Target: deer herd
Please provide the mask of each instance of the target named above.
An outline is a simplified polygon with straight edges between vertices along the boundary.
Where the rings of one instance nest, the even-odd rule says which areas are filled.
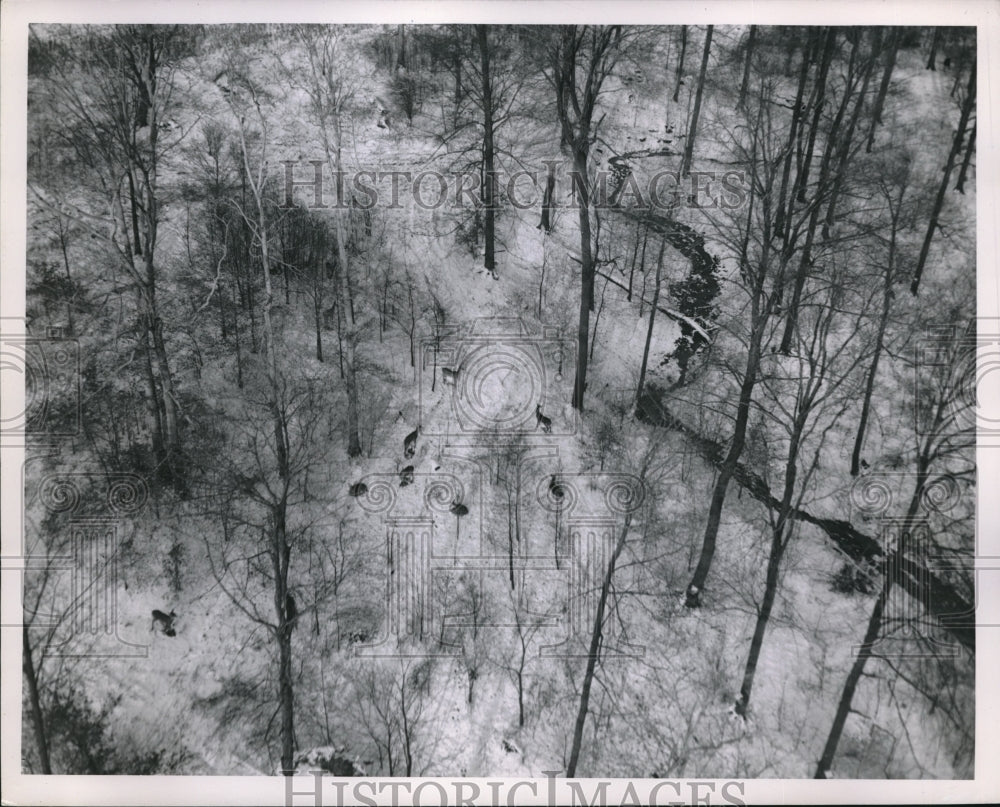
[[[416,455],[417,445],[421,430],[420,424],[406,435],[403,442],[403,455],[405,459],[411,459]],[[541,429],[543,433],[551,434],[552,420],[542,412],[542,403],[536,403],[535,414],[536,421],[535,430]],[[414,464],[409,464],[397,471],[400,489],[406,487],[414,482],[415,474],[415,468]],[[444,385],[456,386],[461,372],[461,368],[441,367],[441,380]],[[349,486],[349,495],[355,498],[362,496],[369,490],[364,482],[355,482]],[[404,418],[403,412],[399,411],[395,419],[396,422]]]
[[[172,610],[168,613],[153,608],[150,631],[159,632],[168,637],[176,637],[175,621],[178,615]],[[403,444],[403,454],[406,459],[412,459],[416,453],[418,439],[420,435],[420,425],[405,436]],[[535,407],[536,430],[540,428],[546,434],[551,432],[552,420],[543,413],[541,401]],[[400,489],[414,483],[415,467],[410,463],[398,471]],[[456,385],[461,369],[441,367],[442,384]],[[364,495],[369,491],[365,482],[355,482],[349,486],[349,496],[356,498]],[[465,516],[469,511],[467,506],[457,499],[449,507],[450,512],[458,518]],[[293,625],[299,613],[290,594],[286,601],[286,609],[288,620]],[[562,498],[563,491],[553,476],[549,486],[550,493],[557,499]],[[403,417],[401,410],[396,417],[397,421]]]

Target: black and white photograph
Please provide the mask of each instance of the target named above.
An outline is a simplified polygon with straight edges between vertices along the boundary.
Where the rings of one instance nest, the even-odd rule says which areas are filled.
[[[1000,575],[995,480],[1000,458],[1000,318],[996,260],[996,140],[989,123],[998,3],[669,4],[339,4],[259,5],[47,3],[4,7],[2,282],[3,715],[5,803],[622,804],[993,800]]]

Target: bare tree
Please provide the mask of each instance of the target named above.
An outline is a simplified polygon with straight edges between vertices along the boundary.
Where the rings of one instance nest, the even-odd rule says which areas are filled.
[[[636,510],[629,509],[625,513],[613,547],[607,557],[607,565],[600,570],[602,574],[589,641],[587,659],[582,681],[570,752],[567,765],[566,776],[571,778],[575,775],[580,756],[585,726],[597,667],[601,659],[605,636],[608,631],[609,623],[620,607],[613,586],[614,577],[626,548]],[[655,484],[666,468],[662,454],[663,441],[661,436],[654,435],[644,448],[638,467],[631,467],[635,485],[642,489]],[[633,494],[641,506],[650,507],[651,503],[643,503],[642,494],[637,489]]]
[[[942,37],[942,29],[939,27],[934,27],[927,64],[925,68],[932,71],[936,71],[936,56]]]
[[[743,76],[741,82],[739,98],[739,102],[742,107],[746,102],[750,76],[750,68],[754,53],[754,49],[757,36],[757,26],[750,24],[745,47],[746,50],[744,60]]]
[[[516,590],[512,587],[509,591],[510,605],[514,618],[513,647],[496,645],[493,661],[509,678],[517,690],[518,708],[518,726],[523,728],[526,720],[526,695],[529,675],[528,671],[532,658],[530,651],[539,629],[546,624],[547,615],[541,615],[533,612],[529,595],[524,588]]]
[[[172,113],[175,70],[190,46],[187,38],[177,26],[128,25],[84,34],[66,51],[67,59],[56,60],[46,86],[50,103],[78,160],[94,174],[102,202],[80,203],[77,198],[52,199],[60,190],[33,183],[29,187],[43,204],[73,215],[95,237],[107,243],[129,279],[135,295],[139,344],[146,358],[143,368],[149,426],[153,450],[160,473],[172,478],[181,444],[177,393],[168,356],[159,300],[159,226],[163,217],[159,167],[173,143],[164,139],[161,127]],[[90,209],[107,210],[106,216],[91,214]]]
[[[771,388],[775,403],[767,407],[783,432],[781,441],[787,445],[781,499],[776,515],[771,512],[771,536],[763,595],[757,608],[757,617],[735,711],[742,716],[747,714],[763,641],[778,592],[781,562],[794,532],[791,513],[800,508],[814,474],[820,467],[820,456],[827,438],[854,400],[842,392],[864,357],[864,352],[856,348],[859,321],[864,318],[867,301],[858,294],[859,314],[840,314],[843,309],[855,310],[856,306],[844,305],[846,298],[844,272],[834,265],[828,269],[831,276],[822,299],[814,301],[806,334],[799,338],[795,353],[797,368],[787,380],[780,375],[764,386]]]
[[[481,62],[481,84],[483,119],[483,143],[482,147],[484,175],[484,236],[485,240],[484,269],[495,276],[496,261],[495,256],[495,206],[497,202],[494,133],[494,103],[493,92],[494,76],[491,64],[490,25],[475,25]]]
[[[649,352],[653,331],[655,316],[658,306],[663,257],[666,242],[662,240],[658,257],[653,298],[650,308],[649,321],[641,365],[636,395],[636,401],[641,400],[646,374]]]
[[[965,97],[962,103],[958,127],[954,135],[951,148],[944,168],[942,180],[937,193],[926,233],[917,262],[910,288],[911,293],[916,295],[935,232],[939,226],[939,220],[954,164],[961,150],[969,120],[975,105],[976,93],[976,67],[974,63],[971,68]]]
[[[749,314],[745,332],[739,335],[745,355],[745,363],[738,380],[739,390],[735,407],[733,433],[713,487],[699,558],[686,592],[685,607],[699,607],[703,590],[713,561],[724,502],[744,449],[755,387],[758,382],[765,342],[770,333],[769,322],[780,299],[782,285],[795,251],[802,222],[793,224],[780,241],[774,229],[774,212],[767,200],[777,183],[778,161],[767,158],[774,148],[780,148],[780,139],[773,130],[770,116],[766,111],[772,91],[761,81],[756,111],[747,112],[749,143],[737,143],[737,152],[747,161],[752,179],[745,220],[736,224],[733,246],[739,257],[740,272],[748,298]]]
[[[814,778],[826,778],[832,769],[839,743],[859,685],[869,660],[879,657],[875,642],[887,627],[885,616],[895,584],[907,585],[906,568],[923,561],[917,554],[921,519],[938,517],[935,513],[947,512],[947,498],[975,483],[974,460],[975,429],[965,410],[969,403],[967,393],[970,346],[975,344],[975,319],[971,317],[965,330],[953,325],[951,334],[937,337],[936,361],[929,366],[918,367],[918,383],[915,396],[917,407],[913,488],[904,516],[898,520],[898,530],[887,548],[880,567],[882,579],[860,647],[847,675],[836,707],[830,730],[818,762]],[[944,501],[927,491],[940,484],[946,492]],[[961,316],[964,301],[946,313]],[[923,548],[923,553],[945,549],[937,545]],[[971,618],[969,614],[953,616],[956,621]]]
[[[590,216],[589,171],[589,154],[603,118],[594,119],[601,90],[621,54],[625,34],[620,26],[600,27],[571,25],[562,27],[552,34],[547,44],[548,78],[555,90],[561,147],[568,150],[573,164],[573,178],[579,217],[581,260],[581,287],[576,376],[572,404],[578,410],[583,411],[589,351],[590,324],[589,316],[594,304],[594,279],[595,273]]]
[[[269,244],[271,223],[267,208],[269,125],[264,109],[266,94],[251,76],[234,69],[225,97],[236,120],[243,166],[253,206],[239,212],[253,233],[260,252],[265,294],[262,314],[266,357],[265,407],[270,421],[268,428],[262,426],[252,443],[258,446],[253,462],[260,471],[249,476],[245,489],[268,513],[263,531],[265,556],[269,559],[274,611],[273,621],[266,619],[249,600],[248,592],[232,586],[225,589],[235,604],[252,619],[266,625],[274,638],[278,649],[278,694],[280,717],[281,767],[289,776],[294,769],[294,693],[291,638],[295,623],[289,583],[292,548],[288,519],[295,481],[296,444],[292,442],[295,429],[293,423],[297,401],[291,396],[284,374],[279,370],[277,341],[272,321],[273,293],[270,278]],[[212,564],[221,586],[229,569],[226,563]],[[303,436],[301,445],[310,445],[312,436]],[[251,121],[255,118],[256,126],[251,135]],[[258,144],[254,150],[251,140]]]
[[[681,47],[676,70],[675,87],[672,99],[674,103],[678,103],[680,88],[683,82],[684,68],[686,54],[688,41],[688,26],[683,24],[680,28],[680,33]]]
[[[701,65],[693,110],[689,121],[684,153],[682,159],[680,172],[682,176],[686,176],[690,171],[691,161],[696,140],[707,71],[711,48],[714,26],[707,25]]]
[[[889,43],[885,53],[885,65],[871,116],[871,124],[866,145],[866,152],[871,153],[877,128],[882,122],[882,115],[896,61],[898,49],[902,34],[900,29],[893,29],[889,34]]]
[[[973,125],[959,174],[955,190],[964,195],[964,190],[967,174],[975,148],[976,132],[976,126]]]
[[[858,428],[851,457],[850,474],[856,477],[860,470],[861,453],[864,445],[878,370],[882,356],[898,272],[900,232],[904,225],[902,218],[903,208],[903,199],[909,184],[909,164],[902,160],[899,168],[890,175],[890,179],[878,181],[879,189],[886,202],[889,216],[888,225],[889,236],[884,259],[884,265],[881,309],[876,331],[871,363],[867,370]]]
[[[350,270],[347,251],[347,236],[344,218],[351,208],[346,200],[343,185],[343,123],[346,105],[353,93],[347,80],[349,71],[340,54],[341,44],[338,30],[330,27],[307,26],[297,29],[297,39],[305,48],[310,72],[306,90],[309,96],[312,115],[320,134],[320,138],[331,174],[335,178],[336,204],[334,219],[340,309],[343,315],[345,328],[341,341],[345,352],[343,367],[347,398],[347,449],[349,457],[361,456],[362,450],[358,427],[358,401],[356,344],[359,336],[351,294]]]
[[[432,659],[421,659],[388,659],[383,663],[367,664],[353,675],[355,696],[353,709],[360,726],[372,741],[379,760],[379,768],[390,776],[422,776],[433,742],[427,732],[427,725],[432,717],[430,691],[434,667]]]

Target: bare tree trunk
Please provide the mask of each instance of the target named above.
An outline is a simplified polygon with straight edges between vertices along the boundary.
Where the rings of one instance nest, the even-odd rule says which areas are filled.
[[[663,256],[666,243],[664,239],[661,243],[658,259],[653,299],[650,309],[649,321],[636,395],[636,405],[640,401],[643,389],[647,368],[648,357],[659,297]]]
[[[804,48],[788,141],[788,150],[785,157],[779,194],[775,222],[775,235],[782,236],[784,232],[786,212],[786,198],[791,170],[791,166],[799,131],[800,122],[802,117],[802,106],[812,52],[811,44]]]
[[[594,674],[602,643],[604,617],[612,579],[618,558],[624,547],[633,516],[629,512],[625,517],[623,528],[605,572],[595,614],[587,663],[582,686],[580,703],[574,727],[573,741],[566,774],[570,778],[575,776],[580,752]]]
[[[356,377],[355,334],[356,325],[352,316],[344,339],[345,351],[343,368],[348,401],[347,412],[348,446],[348,457],[360,457],[362,450],[359,435],[359,415],[357,381]],[[339,274],[341,285],[341,295],[346,294],[347,277],[346,254],[342,240],[343,228],[337,216],[337,228],[338,253],[340,258]],[[344,315],[350,314],[348,308]]]
[[[322,335],[322,300],[318,289],[314,289],[314,321],[316,345],[316,357],[318,362],[323,362]]]
[[[943,178],[938,190],[927,231],[920,252],[910,289],[912,294],[917,294],[922,274],[944,202],[944,199],[956,158],[961,148],[970,115],[975,104],[976,88],[976,65],[972,64],[966,96],[963,103],[958,128],[953,139],[953,143],[945,166]]]
[[[136,188],[135,179],[131,167],[126,171],[129,187],[129,196],[130,218],[133,233],[132,238],[132,254],[138,256],[142,256],[142,245],[139,228],[138,201],[136,197]]]
[[[766,316],[754,326],[747,354],[747,362],[741,386],[733,437],[728,451],[724,459],[714,486],[701,550],[697,566],[686,591],[685,606],[690,609],[700,606],[701,596],[713,561],[722,510],[729,484],[737,468],[745,443],[750,411],[750,406],[759,368],[761,346]]]
[[[872,48],[872,55],[864,68],[863,79],[852,114],[842,140],[839,151],[837,167],[833,170],[832,188],[822,232],[824,240],[829,237],[829,229],[834,223],[836,206],[847,170],[848,162],[851,156],[851,146],[864,103],[870,80],[873,74],[878,52],[880,48],[880,32],[877,28],[873,35],[877,39]]]
[[[784,521],[780,531],[776,526],[772,532],[771,545],[766,572],[765,589],[757,617],[739,694],[735,707],[736,714],[745,718],[748,710],[753,684],[766,630],[776,597],[780,564],[786,545],[784,534]]]
[[[639,317],[642,318],[644,310],[644,299],[646,283],[645,260],[649,231],[648,224],[644,223],[642,248],[639,265],[641,274],[643,281],[642,289],[639,296],[640,304]]]
[[[899,30],[894,28],[890,36],[890,42],[886,59],[886,63],[872,113],[872,121],[866,147],[866,153],[871,153],[874,142],[875,133],[878,125],[882,123],[882,114],[886,97],[895,65],[900,38]]]
[[[785,355],[789,354],[797,323],[799,307],[806,280],[812,267],[812,250],[815,239],[815,232],[819,222],[820,201],[825,192],[830,175],[830,168],[840,129],[850,98],[854,75],[854,67],[861,40],[859,35],[852,49],[850,61],[848,66],[847,85],[827,137],[827,142],[824,150],[807,229],[806,239],[794,284],[792,299],[786,314],[785,328],[778,351]]]
[[[524,692],[523,669],[523,660],[522,662],[522,666],[518,671],[517,676],[519,727],[523,729],[525,720],[524,703]]]
[[[175,471],[176,455],[180,445],[178,422],[177,400],[163,336],[163,328],[156,303],[156,283],[155,248],[158,240],[159,202],[157,195],[157,167],[159,122],[158,116],[162,110],[154,102],[157,96],[157,59],[153,35],[143,35],[141,55],[135,60],[138,87],[143,103],[148,103],[148,162],[138,162],[129,168],[130,177],[133,169],[141,173],[142,213],[143,299],[146,304],[155,364],[160,386],[164,450],[167,460],[166,469],[171,478]]]
[[[606,276],[604,285],[602,289],[602,294],[600,299],[600,303],[597,308],[595,318],[595,322],[590,341],[590,361],[593,361],[594,352],[596,344],[600,320],[604,305],[606,292],[610,277]]]
[[[707,27],[697,90],[693,109],[687,132],[686,144],[681,167],[681,175],[686,176],[689,172],[696,139],[701,107],[714,27],[712,24]]]
[[[873,391],[881,354],[893,296],[892,283],[895,269],[897,229],[902,205],[902,191],[901,191],[897,208],[893,211],[892,218],[889,249],[884,279],[883,302],[871,365],[868,371],[857,433],[852,453],[850,470],[851,476],[857,476],[860,470],[861,453],[865,439]]]
[[[295,736],[294,731],[294,693],[291,640],[293,625],[288,612],[288,576],[290,549],[285,534],[285,509],[282,501],[274,528],[274,546],[272,550],[276,575],[275,586],[275,601],[278,624],[277,637],[279,652],[279,700],[281,715],[281,758],[282,772],[289,776],[294,769]],[[284,474],[288,471],[286,460]]]
[[[23,649],[22,668],[28,690],[32,725],[40,767],[40,773],[47,775],[52,774],[46,730],[39,691],[38,678],[33,661],[32,648],[30,644],[28,633],[28,627],[25,623],[22,627]]]
[[[680,87],[682,83],[683,74],[688,40],[688,25],[681,25],[681,48],[676,73],[675,88],[672,99],[674,103],[678,103]]]
[[[555,173],[555,163],[551,161],[547,161],[547,178],[543,198],[540,222],[537,228],[544,229],[546,233],[551,232],[552,224],[552,209],[554,205],[554,197],[556,176]]]
[[[512,499],[512,492],[508,487],[508,562],[509,580],[512,592],[515,588],[514,548],[514,503]]]
[[[542,313],[543,297],[546,266],[546,245],[543,237],[542,250],[542,261],[541,268],[538,291],[538,297],[537,310],[536,314],[539,319],[541,319]]]
[[[836,44],[837,27],[830,27],[827,31],[823,52],[814,90],[813,114],[804,161],[795,183],[797,190],[796,197],[799,202],[803,204],[807,202],[806,193],[811,162],[813,157],[816,137],[819,130],[825,99],[826,83],[829,70]]]
[[[888,567],[884,575],[881,590],[873,609],[862,644],[850,670],[840,697],[832,726],[818,764],[814,778],[825,779],[832,766],[847,717],[850,712],[855,691],[867,661],[872,656],[872,647],[878,635],[882,622],[882,618],[892,584],[892,573]]]
[[[936,71],[936,55],[940,43],[941,33],[941,28],[935,26],[931,46],[926,69],[933,71]]]
[[[289,461],[289,449],[286,439],[287,427],[282,410],[281,391],[277,359],[277,348],[271,316],[273,301],[273,290],[270,283],[267,221],[260,188],[253,187],[260,227],[260,239],[265,290],[265,304],[263,310],[263,321],[267,355],[276,461],[281,486],[280,501],[271,507],[272,519],[271,557],[275,575],[274,592],[277,620],[277,638],[279,650],[279,702],[281,717],[281,763],[283,772],[288,776],[294,768],[294,707],[291,640],[291,626],[287,620],[288,578],[290,551],[286,533],[286,501],[290,474]]]
[[[157,386],[153,360],[153,350],[148,317],[148,312],[142,311],[139,318],[139,328],[145,361],[143,367],[146,386],[146,405],[151,437],[151,445],[158,467],[163,470],[167,467],[163,431],[163,417],[160,405],[160,396]]]
[[[810,404],[804,401],[797,410],[791,434],[785,471],[784,491],[778,517],[772,529],[771,543],[766,573],[765,590],[758,614],[738,699],[735,708],[736,713],[742,717],[746,716],[750,701],[754,679],[766,631],[777,593],[780,566],[787,543],[786,529],[792,509],[792,503],[797,475],[797,466],[800,442],[808,414]]]
[[[453,123],[457,128],[458,118],[458,113],[460,108],[463,95],[462,78],[462,66],[461,53],[456,46],[453,63],[453,70],[455,79],[453,101]]]
[[[397,51],[396,70],[406,70],[407,66],[406,53],[407,49],[406,38],[406,29],[405,25],[401,24],[397,28],[399,41],[399,46]]]
[[[232,294],[233,298],[233,321],[234,343],[236,353],[237,379],[238,389],[244,389],[242,342],[239,321],[240,313],[240,309],[238,297],[238,282],[233,284]]]
[[[67,232],[64,227],[61,217],[58,221],[58,238],[63,259],[68,288],[72,289],[73,280],[68,257],[68,253]],[[74,321],[73,316],[73,299],[76,295],[75,291],[72,291],[72,297],[67,297],[66,302],[67,330],[69,336],[75,335]],[[223,327],[222,339],[225,339],[225,332]]]
[[[554,37],[549,50],[560,130],[560,148],[570,148],[573,161],[573,180],[578,197],[581,253],[581,290],[577,364],[572,402],[572,407],[583,412],[588,358],[589,314],[593,306],[595,265],[592,251],[588,183],[588,160],[589,150],[601,121],[593,122],[593,115],[603,82],[613,69],[623,37],[621,26],[581,27],[571,25],[562,27]],[[586,78],[583,87],[579,86],[577,75],[581,50],[590,51],[585,66]]]
[[[813,778],[825,779],[832,766],[847,717],[850,713],[854,695],[868,659],[873,657],[872,650],[881,628],[884,613],[893,585],[903,579],[901,567],[907,560],[905,554],[906,544],[902,542],[885,559],[882,574],[882,584],[866,629],[866,633],[847,678],[839,700],[833,723]],[[943,423],[939,418],[932,429],[932,434],[924,437],[916,459],[916,483],[904,520],[903,537],[907,534],[920,507],[933,454],[941,443]],[[937,403],[940,408],[946,401],[939,399]]]
[[[156,313],[154,308],[151,332],[156,360],[156,368],[162,390],[162,402],[164,417],[164,447],[169,459],[171,475],[175,469],[174,465],[177,460],[176,454],[180,443],[179,439],[177,405],[173,382],[163,338],[162,321]]]
[[[337,271],[341,308],[344,313],[345,331],[342,342],[342,368],[347,396],[347,418],[348,456],[353,458],[363,454],[359,434],[359,413],[355,350],[357,335],[350,289],[349,270],[343,214],[346,209],[341,178],[341,139],[340,122],[338,118],[333,121],[333,143],[330,142],[325,119],[322,124],[325,145],[330,166],[337,180],[337,208],[334,212],[334,220],[338,262]]]
[[[882,313],[880,320],[872,362],[867,376],[858,429],[852,453],[850,472],[852,476],[857,476],[860,470],[860,461],[870,413],[871,399],[883,345],[891,298],[891,282],[887,276]]]
[[[974,125],[971,132],[969,140],[965,150],[965,153],[955,190],[964,195],[964,186],[966,181],[967,173],[971,160],[972,154],[974,153],[976,134],[976,126]]]
[[[747,93],[749,85],[750,71],[757,32],[757,26],[751,25],[749,29],[743,70],[743,74],[739,96],[739,104],[741,108],[745,107]],[[804,60],[808,64],[807,54]]]
[[[634,271],[638,254],[639,242],[639,236],[638,225],[635,230],[635,237],[632,258],[631,257],[627,295],[627,301],[632,303],[632,292]]]
[[[591,250],[591,234],[589,208],[589,192],[586,186],[587,180],[587,154],[584,147],[574,153],[574,161],[578,182],[577,189],[580,195],[578,205],[581,251],[581,289],[578,334],[578,348],[577,365],[572,403],[573,407],[582,412],[584,407],[584,398],[588,361],[589,319],[594,283],[594,265]]]
[[[271,504],[271,531],[269,552],[274,575],[274,597],[277,619],[276,635],[279,652],[278,696],[280,713],[281,765],[283,773],[290,776],[294,765],[294,702],[291,645],[291,625],[287,619],[288,587],[288,573],[291,548],[287,539],[287,501],[290,477],[289,448],[286,438],[287,426],[283,412],[281,384],[277,359],[277,348],[271,317],[273,294],[269,270],[269,241],[268,222],[262,194],[265,179],[263,167],[255,183],[253,178],[244,130],[239,128],[244,169],[250,185],[256,209],[265,295],[263,310],[263,320],[271,415],[275,442],[275,455],[280,485],[278,500]]]
[[[476,28],[481,60],[482,84],[482,100],[484,119],[483,155],[485,178],[484,186],[485,198],[485,247],[484,268],[495,277],[495,186],[496,182],[495,171],[494,124],[493,111],[492,77],[490,64],[489,25],[477,25]]]

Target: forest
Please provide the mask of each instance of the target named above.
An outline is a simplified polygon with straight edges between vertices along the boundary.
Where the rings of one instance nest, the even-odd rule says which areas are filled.
[[[976,28],[963,27],[695,25],[247,25],[32,25],[28,47],[26,380],[21,765],[26,774],[276,775],[318,769],[336,776],[490,776],[947,779],[975,776]]]

